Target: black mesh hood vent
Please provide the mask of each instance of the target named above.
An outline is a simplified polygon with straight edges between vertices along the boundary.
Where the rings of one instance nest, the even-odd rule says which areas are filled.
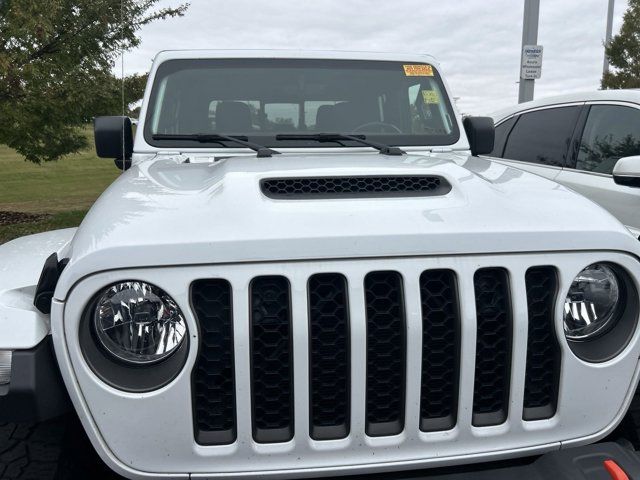
[[[333,177],[297,177],[264,179],[260,182],[262,192],[268,197],[276,199],[309,199],[334,198],[398,197],[441,196],[451,191],[451,185],[443,178],[439,176],[409,175],[411,176],[365,176]]]

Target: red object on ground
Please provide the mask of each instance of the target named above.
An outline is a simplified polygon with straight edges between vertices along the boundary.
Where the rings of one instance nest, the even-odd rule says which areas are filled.
[[[607,471],[610,475],[613,480],[630,480],[626,473],[622,469],[614,460],[604,460],[604,466]]]

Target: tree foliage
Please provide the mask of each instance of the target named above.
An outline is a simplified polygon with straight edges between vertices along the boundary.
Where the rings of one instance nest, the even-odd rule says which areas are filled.
[[[0,144],[5,144],[15,149],[27,159],[34,162],[54,160],[85,147],[87,142],[82,127],[96,115],[121,113],[121,81],[112,74],[119,52],[130,50],[141,43],[137,33],[140,28],[154,21],[183,15],[189,4],[181,4],[174,8],[156,8],[157,0],[111,0],[0,0]],[[135,75],[125,78],[125,103],[129,105],[142,97],[146,75]]]
[[[580,170],[584,170],[602,173],[611,173],[616,162],[621,158],[636,155],[640,150],[640,140],[630,134],[616,141],[611,134],[596,139],[592,145],[585,143],[581,143],[580,150],[585,154],[578,159]]]
[[[602,88],[609,89],[640,88],[640,0],[629,0],[628,8],[624,15],[622,27],[619,34],[615,35],[605,50],[610,63],[614,70],[604,75],[601,82]]]

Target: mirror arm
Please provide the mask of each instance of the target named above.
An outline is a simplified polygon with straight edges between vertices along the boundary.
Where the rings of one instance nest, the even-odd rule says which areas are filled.
[[[131,167],[132,163],[132,159],[130,158],[124,160],[124,162],[121,158],[117,158],[113,160],[115,165],[119,170],[127,170]]]

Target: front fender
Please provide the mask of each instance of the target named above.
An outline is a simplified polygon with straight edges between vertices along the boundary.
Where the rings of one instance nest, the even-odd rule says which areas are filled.
[[[0,350],[10,350],[29,349],[35,347],[49,334],[50,328],[49,316],[38,311],[33,304],[36,286],[46,258],[54,252],[61,254],[74,236],[76,228],[69,228],[32,235],[16,239],[0,246]]]

